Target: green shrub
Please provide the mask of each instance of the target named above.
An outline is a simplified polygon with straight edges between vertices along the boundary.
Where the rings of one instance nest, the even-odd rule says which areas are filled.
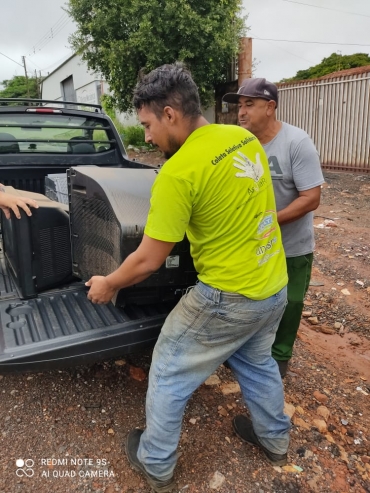
[[[101,104],[105,113],[112,119],[118,132],[126,148],[130,145],[136,147],[144,147],[151,148],[151,145],[145,143],[145,135],[144,128],[140,125],[125,125],[119,122],[115,114],[115,110],[110,97],[102,94],[101,99]]]
[[[130,145],[137,147],[148,146],[145,142],[145,136],[144,129],[141,125],[127,126],[119,125],[119,132],[121,136],[126,147]]]
[[[110,97],[104,94],[103,94],[100,99],[100,103],[102,106],[105,113],[113,120],[115,120],[116,116],[115,115],[115,110],[111,103]]]
[[[114,119],[113,120],[114,124],[118,132],[122,139],[123,140],[124,131],[125,129],[124,125],[122,125],[116,118]]]

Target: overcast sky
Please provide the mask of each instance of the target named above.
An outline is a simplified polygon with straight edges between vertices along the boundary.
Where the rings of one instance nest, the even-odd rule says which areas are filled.
[[[370,53],[370,0],[300,0],[243,0],[246,13],[250,13],[246,24],[251,28],[248,34],[253,38],[253,54],[258,62],[254,76],[259,77],[264,77],[276,83],[283,78],[294,76],[298,70],[306,69],[321,62],[323,58],[328,57],[334,52],[346,55],[357,53]],[[295,42],[284,42],[275,40],[289,40]],[[313,43],[301,43],[308,40]]]
[[[243,0],[245,14],[249,13],[247,24],[250,28],[249,34],[253,39],[253,56],[258,62],[253,76],[265,77],[274,82],[295,75],[298,70],[305,69],[320,62],[332,53],[350,54],[359,52],[370,53],[370,0],[364,0],[280,0]],[[66,0],[13,0],[9,2],[2,0],[0,22],[0,81],[24,74],[21,56],[25,56],[28,74],[34,74],[35,69],[45,75],[52,71],[72,54],[68,44],[68,37],[76,27],[62,8],[66,4]]]

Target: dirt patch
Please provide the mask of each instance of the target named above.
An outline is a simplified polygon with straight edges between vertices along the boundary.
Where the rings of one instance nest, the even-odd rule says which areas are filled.
[[[162,152],[156,149],[150,149],[152,150],[137,152],[129,149],[128,154],[130,160],[136,161],[140,163],[148,164],[153,166],[158,167],[164,163],[165,159]]]
[[[176,471],[177,493],[207,493],[214,490],[223,493],[370,493],[370,331],[369,327],[370,277],[369,211],[370,177],[348,174],[326,173],[326,183],[323,188],[322,203],[315,215],[317,249],[311,285],[305,301],[305,311],[288,374],[284,382],[286,399],[293,423],[288,468],[271,468],[257,449],[241,442],[232,432],[231,420],[236,414],[247,412],[231,372],[221,365],[211,385],[202,385],[190,400],[186,410],[179,449],[180,457]],[[145,396],[152,351],[142,353],[92,366],[28,375],[0,375],[0,418],[2,425],[0,440],[0,493],[26,492],[52,493],[81,492],[114,493],[150,493],[149,489],[141,476],[130,468],[122,450],[123,439],[131,428],[145,426]],[[159,153],[139,153],[138,161],[159,164],[164,160]],[[219,479],[218,489],[210,488],[214,479]]]
[[[320,355],[340,370],[348,365],[351,369],[357,372],[360,376],[365,377],[363,381],[370,385],[370,341],[366,340],[355,333],[346,333],[341,336],[337,334],[326,334],[304,322],[302,322],[299,333],[300,338],[311,350]]]

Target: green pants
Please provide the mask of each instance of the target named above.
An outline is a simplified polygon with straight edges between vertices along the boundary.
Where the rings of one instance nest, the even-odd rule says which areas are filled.
[[[275,360],[284,361],[288,360],[292,357],[293,347],[299,327],[304,304],[303,301],[309,285],[311,274],[313,258],[313,253],[305,255],[286,259],[288,275],[287,295],[288,301],[286,308],[277,331],[275,341],[272,347],[272,355]]]

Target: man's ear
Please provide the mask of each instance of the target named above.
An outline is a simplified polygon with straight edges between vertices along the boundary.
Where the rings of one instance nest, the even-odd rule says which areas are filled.
[[[268,102],[267,111],[267,115],[270,116],[273,114],[276,108],[276,104],[275,101],[271,101],[273,100],[269,101]]]
[[[163,115],[168,124],[174,124],[176,120],[176,111],[170,106],[165,106],[163,110]]]

